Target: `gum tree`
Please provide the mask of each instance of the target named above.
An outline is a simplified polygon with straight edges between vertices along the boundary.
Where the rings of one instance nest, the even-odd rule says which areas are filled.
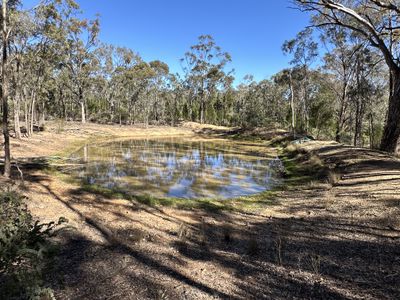
[[[181,60],[186,77],[188,86],[191,91],[191,98],[194,98],[198,100],[200,107],[200,122],[204,124],[205,118],[205,113],[207,109],[208,101],[218,87],[224,84],[226,75],[231,75],[224,72],[225,68],[228,63],[231,62],[231,57],[229,53],[223,52],[221,48],[217,46],[212,36],[208,35],[203,35],[199,37],[198,44],[191,46],[190,51],[186,52],[185,57]],[[190,98],[189,105],[191,109],[192,106],[193,100],[192,102]]]
[[[310,105],[309,101],[310,95],[310,69],[317,56],[318,44],[313,39],[312,34],[312,30],[308,28],[309,29],[304,30],[297,34],[296,38],[285,42],[282,47],[283,53],[292,55],[292,59],[290,63],[293,67],[289,74],[292,89],[293,89],[293,72],[297,72],[298,84],[299,89],[297,92],[301,114],[301,121],[300,123],[302,131],[307,133],[309,130],[309,118],[310,120],[309,111]],[[292,113],[294,110],[294,102],[292,97]],[[295,118],[294,113],[292,115],[292,123]],[[293,96],[296,92],[292,90],[292,96]]]
[[[1,76],[2,80],[1,87],[2,109],[3,116],[2,121],[2,125],[4,140],[4,176],[9,179],[11,172],[11,162],[10,145],[10,141],[8,125],[8,92],[9,94],[8,85],[8,40],[10,32],[7,25],[7,16],[8,18],[7,10],[8,0],[2,0],[2,61],[1,65],[2,67]]]
[[[8,100],[10,93],[10,88],[9,47],[10,36],[15,28],[12,23],[13,16],[17,10],[20,3],[18,0],[2,0],[1,14],[2,34],[2,47],[1,70],[1,89],[2,111],[2,128],[4,140],[4,177],[9,178],[11,174],[11,154],[10,145],[9,122],[9,105]]]
[[[295,2],[301,10],[314,13],[313,22],[315,26],[323,27],[330,26],[340,26],[348,29],[366,41],[372,46],[379,50],[389,69],[390,75],[390,89],[389,102],[385,127],[380,148],[382,150],[394,153],[398,151],[398,145],[400,134],[400,46],[399,40],[400,16],[400,8],[398,1],[388,0],[369,0],[355,1],[345,0],[341,1],[337,0],[295,0]]]

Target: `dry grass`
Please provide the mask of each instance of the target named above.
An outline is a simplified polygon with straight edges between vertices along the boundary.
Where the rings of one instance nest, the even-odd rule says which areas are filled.
[[[133,126],[101,125],[89,123],[84,125],[74,122],[55,121],[46,123],[46,131],[35,133],[32,138],[24,138],[20,140],[11,139],[12,153],[14,158],[39,157],[56,155],[60,153],[66,153],[88,141],[93,140],[103,140],[127,138],[145,138],[150,136],[155,137],[182,136],[194,136],[194,131],[189,128],[182,127],[152,126],[147,127]]]
[[[317,155],[313,154],[308,158],[308,163],[311,169],[312,168],[320,168],[324,166],[324,165],[322,161]]]
[[[327,182],[333,186],[337,185],[340,182],[341,176],[337,171],[333,170],[329,170],[328,173],[327,178]]]
[[[293,148],[293,163],[307,170],[313,181],[278,193],[279,205],[269,206],[257,211],[242,213],[227,211],[211,212],[198,208],[183,210],[167,207],[153,206],[83,190],[75,184],[34,169],[25,171],[25,191],[31,200],[29,206],[35,216],[43,221],[53,220],[65,216],[76,229],[61,240],[63,249],[49,274],[49,285],[55,289],[56,297],[62,299],[292,299],[400,299],[400,289],[398,283],[399,257],[400,241],[399,224],[400,206],[398,186],[400,186],[400,162],[392,157],[376,152],[345,147],[329,142],[314,142]],[[66,124],[61,135],[56,133],[56,127],[49,127],[48,132],[38,134],[33,140],[13,141],[14,145],[19,144],[14,153],[19,157],[53,155],[89,137],[106,138],[118,133],[118,138],[166,135],[193,135],[191,128],[141,128],[89,125],[83,128],[76,124]],[[254,201],[266,200],[259,196]],[[329,166],[341,166],[340,170]],[[316,169],[322,170],[318,175]]]
[[[290,144],[285,148],[289,153],[293,153],[298,151],[298,147],[294,144]]]

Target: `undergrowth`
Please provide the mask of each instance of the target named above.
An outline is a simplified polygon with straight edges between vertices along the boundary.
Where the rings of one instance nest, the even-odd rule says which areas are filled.
[[[56,252],[57,246],[48,239],[58,233],[61,227],[67,220],[60,218],[57,222],[45,223],[41,223],[34,221],[25,203],[25,198],[15,190],[8,188],[5,190],[0,190],[0,299],[53,299],[54,297],[51,289],[46,288],[43,280],[44,274],[48,261]]]
[[[340,180],[340,173],[335,169],[327,165],[314,153],[305,149],[300,146],[290,144],[282,149],[280,157],[285,168],[285,183],[284,188],[289,189],[306,185],[310,187],[317,186],[320,184],[325,184],[331,186],[335,186]]]

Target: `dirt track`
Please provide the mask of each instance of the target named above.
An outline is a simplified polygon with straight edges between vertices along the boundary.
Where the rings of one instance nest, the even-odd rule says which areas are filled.
[[[266,207],[260,214],[232,213],[212,213],[201,210],[185,211],[162,207],[156,208],[120,199],[109,199],[100,195],[87,193],[78,186],[68,183],[37,169],[26,171],[26,192],[31,200],[29,206],[35,216],[43,221],[54,220],[61,216],[68,218],[75,229],[62,235],[63,249],[49,274],[49,279],[58,299],[207,299],[220,298],[243,299],[392,299],[400,298],[400,179],[400,161],[378,152],[341,146],[335,143],[312,142],[303,147],[323,164],[332,166],[338,176],[333,185],[316,181],[280,192],[277,205]],[[193,130],[204,133],[204,129],[191,124],[183,128],[152,127],[148,129],[140,128],[88,125],[82,129],[76,124],[71,124],[60,134],[55,127],[37,135],[33,140],[25,140],[21,143],[14,142],[14,157],[33,157],[54,155],[74,145],[75,141],[93,137],[109,136],[120,137],[137,136],[192,135]],[[223,132],[223,128],[207,128],[219,132]]]

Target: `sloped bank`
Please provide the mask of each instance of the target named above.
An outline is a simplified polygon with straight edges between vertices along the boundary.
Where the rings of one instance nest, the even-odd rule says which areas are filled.
[[[262,211],[241,212],[228,210],[210,211],[199,207],[185,210],[159,205],[152,205],[85,190],[73,183],[56,178],[39,170],[31,170],[27,176],[27,192],[32,200],[29,207],[44,220],[55,220],[60,216],[66,216],[77,229],[62,237],[63,249],[55,263],[49,281],[59,299],[92,299],[117,297],[123,299],[178,299],[182,298],[193,299],[264,299],[398,299],[400,295],[397,283],[399,270],[399,196],[399,161],[383,153],[323,142],[310,142],[295,147],[290,146],[282,153],[287,169],[286,179],[287,187],[275,194],[278,204],[266,206]],[[249,139],[260,139],[262,134]],[[242,138],[236,133],[235,138]]]

